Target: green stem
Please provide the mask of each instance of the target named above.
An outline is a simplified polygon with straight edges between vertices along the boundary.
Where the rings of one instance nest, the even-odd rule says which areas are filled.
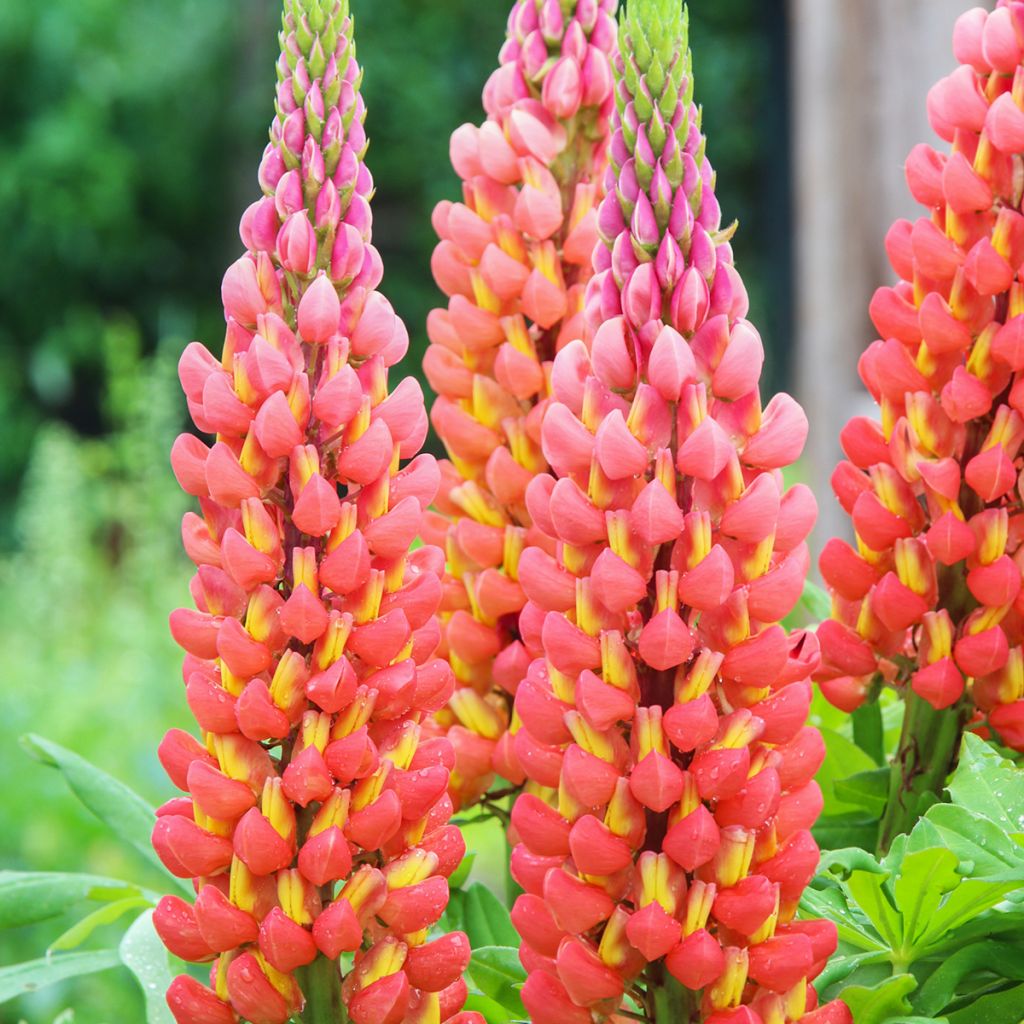
[[[347,1024],[348,1019],[341,997],[341,978],[338,962],[319,955],[312,963],[300,971],[298,980],[306,999],[305,1005],[299,1019],[304,1024]]]
[[[963,699],[949,708],[938,711],[908,688],[905,700],[905,713],[899,744],[891,766],[888,800],[880,826],[878,845],[879,853],[885,853],[898,835],[910,832],[923,810],[922,798],[929,794],[940,800],[948,777],[956,765],[963,732],[970,713],[969,702]]]
[[[659,978],[653,979],[648,990],[648,1013],[651,1024],[690,1024],[695,1006],[695,994],[683,986],[667,971],[661,970]]]

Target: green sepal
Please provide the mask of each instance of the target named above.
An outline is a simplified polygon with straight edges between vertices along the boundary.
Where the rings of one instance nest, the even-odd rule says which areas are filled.
[[[306,109],[304,110],[306,127],[318,145],[321,141],[324,122],[306,103]]]
[[[340,95],[342,79],[340,73],[323,89],[323,96],[325,111],[337,105]]]
[[[327,49],[319,36],[314,41],[310,49],[307,59],[307,69],[312,80],[319,79],[323,76],[327,65],[327,58],[326,53],[333,53],[333,47]]]
[[[667,138],[667,131],[664,120],[659,111],[654,113],[648,125],[648,129],[647,133],[650,144],[656,156],[660,156],[664,149]]]
[[[630,233],[630,239],[634,255],[640,263],[648,263],[653,261],[660,243],[657,242],[645,247]]]
[[[303,106],[305,102],[307,93],[303,88],[298,75],[293,74],[291,79],[292,83],[292,96],[297,106]],[[279,104],[275,98],[275,110],[279,119],[283,121],[285,116],[282,111]]]
[[[642,123],[649,121],[652,116],[654,111],[654,107],[644,89],[641,88],[632,94],[633,98],[634,107],[638,121]]]
[[[327,18],[319,4],[316,1],[307,6],[307,17],[309,26],[312,31],[318,34],[322,31],[327,23]]]
[[[644,81],[647,86],[648,93],[651,97],[660,96],[664,88],[666,80],[666,71],[659,55],[655,52],[652,57],[651,63],[644,76]]]
[[[310,28],[306,16],[296,19],[293,30],[299,49],[302,54],[308,54],[313,43],[316,37]]]
[[[679,100],[679,92],[677,84],[670,76],[659,96],[657,107],[666,123],[670,122],[677,108]]]

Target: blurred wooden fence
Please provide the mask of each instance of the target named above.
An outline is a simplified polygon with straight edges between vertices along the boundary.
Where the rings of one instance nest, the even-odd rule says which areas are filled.
[[[795,305],[796,333],[795,386],[812,425],[806,453],[811,483],[822,507],[816,536],[821,539],[849,529],[828,482],[839,453],[838,434],[847,417],[872,406],[856,375],[856,362],[864,347],[876,336],[867,314],[869,298],[878,284],[891,283],[894,276],[884,253],[883,238],[893,218],[920,215],[906,188],[902,168],[907,151],[918,141],[938,142],[925,118],[925,97],[931,85],[955,66],[951,48],[951,31],[957,15],[978,3],[970,0],[789,0],[795,235]]]

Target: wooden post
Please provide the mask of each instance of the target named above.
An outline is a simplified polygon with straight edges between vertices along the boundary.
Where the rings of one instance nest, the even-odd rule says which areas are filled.
[[[807,477],[821,507],[814,554],[827,537],[849,533],[849,524],[831,492],[829,477],[841,453],[837,435],[849,417],[874,406],[855,373],[858,356],[876,335],[866,310],[875,287],[895,280],[882,246],[886,231],[895,217],[917,218],[922,212],[907,192],[902,169],[905,156],[917,141],[939,144],[926,119],[925,98],[933,83],[956,67],[950,44],[954,21],[978,0],[789,0],[795,236],[796,342],[795,387],[812,426],[806,451]]]

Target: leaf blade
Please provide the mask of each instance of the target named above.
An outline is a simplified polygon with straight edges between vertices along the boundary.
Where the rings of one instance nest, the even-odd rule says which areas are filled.
[[[142,894],[143,890],[129,882],[97,875],[80,873],[0,871],[0,928],[11,928],[34,923],[58,916],[71,907],[86,900],[104,901]]]
[[[118,954],[122,963],[132,972],[142,989],[145,1000],[147,1024],[174,1024],[174,1019],[167,1006],[164,995],[172,979],[167,952],[152,923],[153,911],[147,910],[136,918],[126,932],[118,948]]]
[[[66,953],[56,957],[48,957],[0,968],[0,1004],[56,983],[76,977],[106,970],[120,965],[120,960],[115,950],[90,951]]]
[[[21,739],[23,748],[37,760],[60,771],[74,794],[93,814],[111,828],[114,833],[134,847],[144,858],[158,867],[162,873],[167,873],[151,845],[150,836],[155,818],[155,809],[129,787],[73,752],[36,734],[28,734]]]

